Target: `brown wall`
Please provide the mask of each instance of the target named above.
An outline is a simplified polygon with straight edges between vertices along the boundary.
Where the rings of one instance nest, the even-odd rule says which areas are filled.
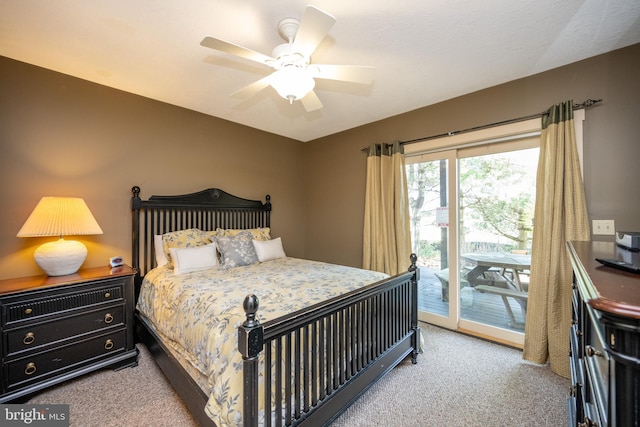
[[[552,105],[570,99],[580,102],[590,98],[603,100],[601,104],[587,110],[585,126],[584,169],[586,196],[591,219],[615,219],[617,230],[640,231],[640,203],[638,186],[640,165],[640,78],[640,44],[633,46],[536,75],[487,89],[317,140],[305,145],[305,175],[307,182],[307,241],[306,254],[309,258],[357,266],[362,264],[362,238],[366,157],[360,150],[372,143],[407,140],[459,130],[542,112]],[[607,240],[612,238],[594,235],[594,240]]]
[[[192,192],[214,186],[245,198],[262,199],[269,192],[275,205],[272,220],[273,236],[282,236],[287,254],[355,266],[361,266],[365,167],[365,155],[360,150],[372,143],[414,139],[532,114],[564,100],[604,99],[602,103],[588,110],[585,126],[585,183],[589,212],[593,219],[615,219],[617,229],[640,230],[640,202],[636,185],[640,146],[640,110],[635,101],[640,98],[640,44],[570,65],[464,96],[304,144],[284,138],[0,57],[0,279],[40,273],[31,256],[37,246],[48,239],[16,238],[15,234],[42,195],[63,195],[84,197],[104,231],[104,235],[79,238],[90,248],[86,266],[102,265],[112,255],[130,256],[130,187],[139,184],[143,196]]]
[[[110,256],[121,255],[130,262],[130,190],[133,185],[141,186],[143,198],[155,194],[181,194],[216,187],[245,198],[263,200],[268,192],[272,196],[273,209],[272,227],[274,236],[282,236],[285,250],[290,255],[304,257],[304,180],[302,162],[304,144],[300,142],[253,129],[11,60],[0,56],[0,219],[0,279],[42,273],[33,261],[32,254],[36,247],[51,238],[17,238],[16,234],[41,197],[47,195],[83,197],[103,230],[104,235],[73,238],[85,242],[90,252],[84,266],[104,265]]]

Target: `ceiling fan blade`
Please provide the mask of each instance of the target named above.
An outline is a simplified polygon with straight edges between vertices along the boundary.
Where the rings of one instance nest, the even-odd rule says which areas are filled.
[[[306,9],[293,43],[292,51],[300,53],[308,59],[313,52],[324,38],[336,21],[334,17],[318,9],[313,6],[309,5]]]
[[[202,46],[238,56],[270,66],[274,59],[268,56],[240,46],[207,35],[200,43]]]
[[[250,97],[262,90],[270,85],[271,81],[271,74],[246,86],[232,93],[231,96],[236,98],[245,99]]]
[[[375,67],[371,66],[330,65],[322,64],[311,64],[308,68],[311,72],[314,78],[336,80],[351,82],[355,83],[370,84],[373,80],[375,72]]]
[[[320,100],[313,90],[312,90],[302,98],[300,100],[304,107],[307,112],[311,112],[322,108],[323,106]]]

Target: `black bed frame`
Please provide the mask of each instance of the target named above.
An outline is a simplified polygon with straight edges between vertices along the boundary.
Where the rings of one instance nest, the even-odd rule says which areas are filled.
[[[259,306],[259,296],[249,295],[242,302],[247,318],[238,331],[238,347],[244,362],[243,427],[258,427],[258,378],[264,391],[265,408],[278,416],[265,415],[264,426],[299,425],[329,425],[374,383],[410,355],[415,364],[420,344],[417,311],[417,285],[419,278],[416,257],[412,254],[409,270],[403,273],[320,303],[304,310],[260,324],[256,316]],[[153,196],[146,200],[140,199],[140,188],[132,187],[132,265],[138,272],[136,279],[136,296],[144,275],[155,266],[154,235],[190,228],[205,230],[270,227],[271,201],[267,194],[265,202],[243,199],[214,188],[195,193],[175,196]],[[216,426],[204,410],[208,397],[171,354],[144,318],[137,314],[136,330],[139,338],[149,349],[157,363],[198,422],[204,426]],[[259,373],[258,355],[264,351],[266,369]],[[283,384],[282,378],[292,379]]]

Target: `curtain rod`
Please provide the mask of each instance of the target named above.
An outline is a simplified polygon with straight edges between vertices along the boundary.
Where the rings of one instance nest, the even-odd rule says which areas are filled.
[[[544,112],[517,118],[474,127],[456,131],[451,131],[446,133],[413,139],[405,141],[397,141],[402,145],[426,141],[470,132],[489,128],[523,121],[541,117],[549,113],[546,111]],[[602,101],[602,99],[594,100],[592,99],[588,99],[581,103],[574,103],[573,110],[584,109]],[[366,152],[370,149],[366,147],[360,151]]]

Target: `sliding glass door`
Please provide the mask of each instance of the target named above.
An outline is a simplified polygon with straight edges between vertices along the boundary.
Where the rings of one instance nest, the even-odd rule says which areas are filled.
[[[455,183],[455,155],[454,151],[432,155],[425,155],[408,159],[406,168],[409,187],[413,252],[418,256],[418,265],[421,271],[421,277],[419,287],[419,307],[421,320],[455,330],[457,320],[457,291],[456,266],[457,260],[456,245],[450,243],[456,239],[455,227],[449,227],[451,223],[455,224],[455,205],[451,203],[451,182]]]
[[[495,146],[490,148],[460,150],[458,164],[459,187],[458,198],[459,259],[461,283],[462,305],[460,323],[467,328],[511,341],[519,342],[525,326],[531,258],[531,244],[535,198],[535,185],[539,148],[531,148],[503,151],[509,147]]]
[[[461,329],[517,345],[522,344],[526,312],[535,187],[538,154],[537,137],[497,144],[474,146],[428,154],[407,155],[407,175],[410,192],[411,226],[413,250],[417,255],[421,274],[419,289],[420,320],[452,329]]]

